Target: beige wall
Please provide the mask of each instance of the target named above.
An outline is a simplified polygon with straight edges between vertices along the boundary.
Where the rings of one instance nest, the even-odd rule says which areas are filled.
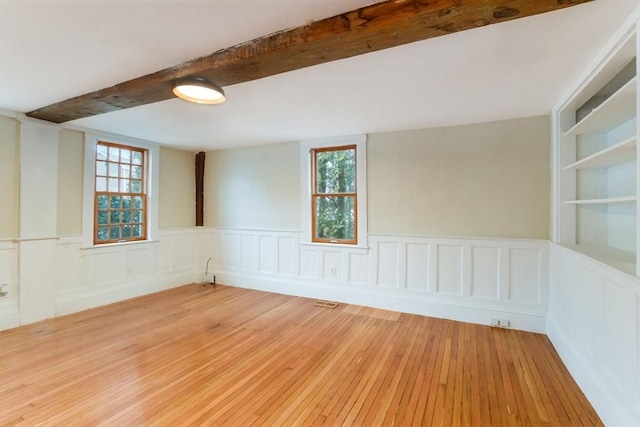
[[[195,185],[194,162],[194,153],[161,147],[160,152],[159,181],[159,228],[191,227],[195,225]]]
[[[297,142],[265,146],[206,152],[205,173],[205,225],[226,228],[244,228],[282,230],[300,230],[300,181],[299,150]]]
[[[8,239],[17,238],[19,233],[19,132],[19,124],[17,120],[4,116],[0,116],[0,239]]]
[[[57,218],[57,232],[58,236],[71,235],[78,235],[82,233],[83,188],[84,160],[84,132],[62,129],[59,134],[58,163],[58,195]]]
[[[369,232],[453,236],[528,238],[547,239],[549,235],[550,161],[550,121],[548,115],[472,125],[370,135],[368,142],[368,218]]]

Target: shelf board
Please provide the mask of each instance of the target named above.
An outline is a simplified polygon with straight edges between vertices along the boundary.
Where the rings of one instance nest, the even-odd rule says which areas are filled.
[[[637,136],[633,136],[633,137],[595,153],[565,167],[564,170],[579,169],[600,168],[604,168],[630,161],[636,160],[637,156]]]
[[[636,276],[636,255],[633,253],[610,247],[595,245],[588,245],[578,244],[576,245],[563,245],[566,247],[603,263],[633,276]]]
[[[590,133],[599,133],[608,131],[634,116],[636,108],[636,91],[637,75],[628,82],[574,126],[565,133],[565,136],[576,135],[580,135]]]
[[[593,199],[571,200],[565,201],[566,204],[573,204],[575,205],[580,204],[615,204],[628,203],[632,203],[636,202],[637,198],[636,196],[627,196],[623,197],[607,198],[597,199]]]

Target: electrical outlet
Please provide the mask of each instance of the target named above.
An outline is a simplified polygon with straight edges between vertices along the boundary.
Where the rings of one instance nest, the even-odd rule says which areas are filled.
[[[490,321],[490,325],[494,327],[506,328],[510,327],[510,321],[503,319],[493,319],[493,317]]]
[[[8,284],[4,283],[2,284],[0,284],[0,297],[4,297],[8,294],[8,290],[3,289],[6,287],[8,287]]]

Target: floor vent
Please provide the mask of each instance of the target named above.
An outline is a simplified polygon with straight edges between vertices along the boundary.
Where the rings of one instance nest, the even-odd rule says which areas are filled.
[[[338,305],[338,303],[336,302],[324,301],[317,301],[312,305],[325,308],[329,308],[333,309],[337,307]]]

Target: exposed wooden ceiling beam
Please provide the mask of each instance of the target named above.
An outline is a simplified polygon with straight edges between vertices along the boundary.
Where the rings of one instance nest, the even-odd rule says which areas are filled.
[[[28,116],[58,123],[161,101],[173,98],[172,89],[175,79],[196,75],[211,79],[223,87],[340,59],[492,24],[552,11],[593,0],[389,0],[295,28],[268,35],[191,60],[163,70],[29,112]]]

